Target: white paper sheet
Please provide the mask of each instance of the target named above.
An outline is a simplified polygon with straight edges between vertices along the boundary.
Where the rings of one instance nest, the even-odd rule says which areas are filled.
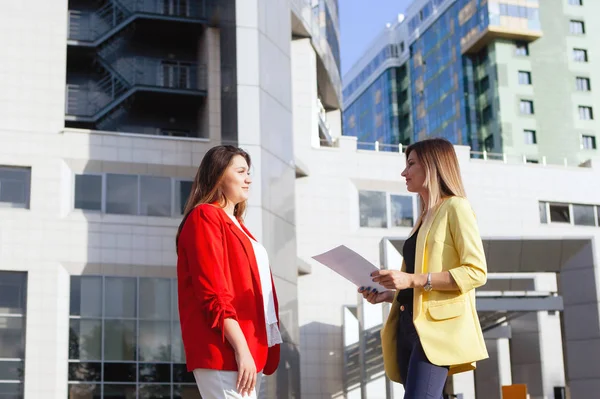
[[[374,265],[358,254],[345,246],[341,245],[326,252],[312,257],[314,259],[336,272],[359,287],[368,287],[375,288],[380,292],[389,291],[385,287],[372,281],[371,273],[379,269]]]

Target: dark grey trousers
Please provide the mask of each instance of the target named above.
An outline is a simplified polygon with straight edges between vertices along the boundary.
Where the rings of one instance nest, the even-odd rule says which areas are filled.
[[[397,345],[399,368],[404,385],[405,392],[404,399],[442,399],[444,387],[448,374],[448,367],[433,365],[426,357],[412,319],[412,311],[408,310],[401,311],[398,326],[398,345]]]

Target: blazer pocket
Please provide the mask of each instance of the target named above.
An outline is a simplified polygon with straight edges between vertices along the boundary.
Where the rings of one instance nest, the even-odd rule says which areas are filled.
[[[460,316],[464,313],[465,309],[465,300],[463,299],[459,301],[455,301],[448,303],[431,304],[428,309],[428,311],[432,319],[437,320],[445,320],[453,318]]]

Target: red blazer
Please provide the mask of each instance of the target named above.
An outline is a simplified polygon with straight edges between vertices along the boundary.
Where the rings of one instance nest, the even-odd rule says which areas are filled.
[[[237,364],[234,351],[224,335],[224,319],[233,318],[238,321],[256,365],[257,370],[267,375],[273,374],[279,364],[280,346],[268,347],[262,291],[258,267],[252,245],[248,238],[221,208],[208,204],[201,204],[190,212],[179,236],[177,269],[178,283],[178,299],[181,329],[188,371],[198,368],[237,371]],[[276,315],[279,315],[277,296],[273,285]],[[242,225],[248,236],[253,236]]]

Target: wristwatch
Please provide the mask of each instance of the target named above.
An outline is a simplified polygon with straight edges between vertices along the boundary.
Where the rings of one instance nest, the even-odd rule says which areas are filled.
[[[427,279],[426,283],[423,287],[423,289],[427,292],[433,291],[432,290],[433,288],[431,284],[431,273],[428,273],[427,275]]]

